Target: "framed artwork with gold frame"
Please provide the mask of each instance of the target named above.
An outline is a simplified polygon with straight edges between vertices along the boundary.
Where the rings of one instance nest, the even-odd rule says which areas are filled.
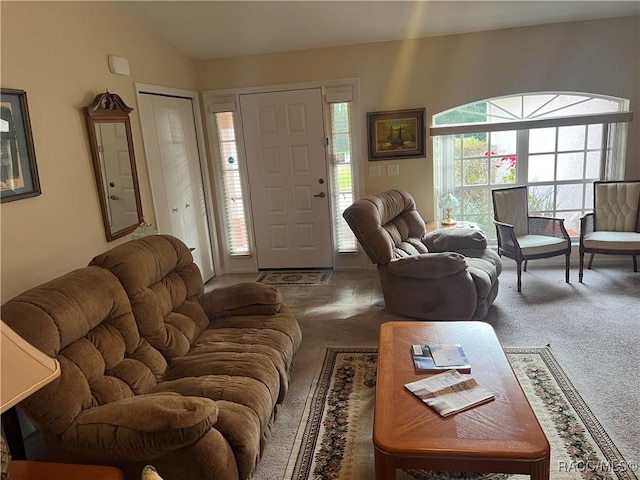
[[[421,157],[425,156],[425,108],[420,109],[401,110],[381,112],[367,112],[368,136],[369,161],[387,160]]]

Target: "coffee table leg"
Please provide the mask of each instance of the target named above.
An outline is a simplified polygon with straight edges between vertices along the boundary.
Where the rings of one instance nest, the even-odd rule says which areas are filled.
[[[396,480],[396,467],[394,458],[380,451],[376,447],[375,452],[375,476],[376,480]]]
[[[531,476],[531,480],[549,480],[550,474],[550,458],[548,457],[541,461],[532,464]]]

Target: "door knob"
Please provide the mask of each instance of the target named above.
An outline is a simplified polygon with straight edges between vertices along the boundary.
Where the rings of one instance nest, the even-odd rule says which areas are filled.
[[[174,207],[172,208],[172,212],[177,212],[178,210],[178,208]]]
[[[314,195],[314,197],[324,198],[326,196],[325,192],[321,192],[318,194]]]
[[[112,200],[119,200],[120,198],[118,196],[114,195],[110,195],[109,199],[110,198]]]

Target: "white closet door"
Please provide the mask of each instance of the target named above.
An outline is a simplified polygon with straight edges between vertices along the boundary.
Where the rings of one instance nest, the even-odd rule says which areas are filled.
[[[193,106],[191,99],[141,93],[139,97],[144,141],[159,232],[170,234],[182,240],[192,251],[195,263],[199,266],[205,281],[214,275],[211,244],[195,125]]]

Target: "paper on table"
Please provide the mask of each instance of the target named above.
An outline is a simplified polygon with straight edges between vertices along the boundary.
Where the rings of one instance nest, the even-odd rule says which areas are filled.
[[[433,359],[436,366],[441,367],[465,365],[464,359],[463,359],[459,350],[459,346],[455,344],[430,344],[429,347]]]
[[[471,408],[494,399],[494,394],[479,386],[475,378],[469,375],[462,375],[455,370],[450,370],[443,373],[428,377],[415,382],[404,384],[406,388],[443,417]]]

